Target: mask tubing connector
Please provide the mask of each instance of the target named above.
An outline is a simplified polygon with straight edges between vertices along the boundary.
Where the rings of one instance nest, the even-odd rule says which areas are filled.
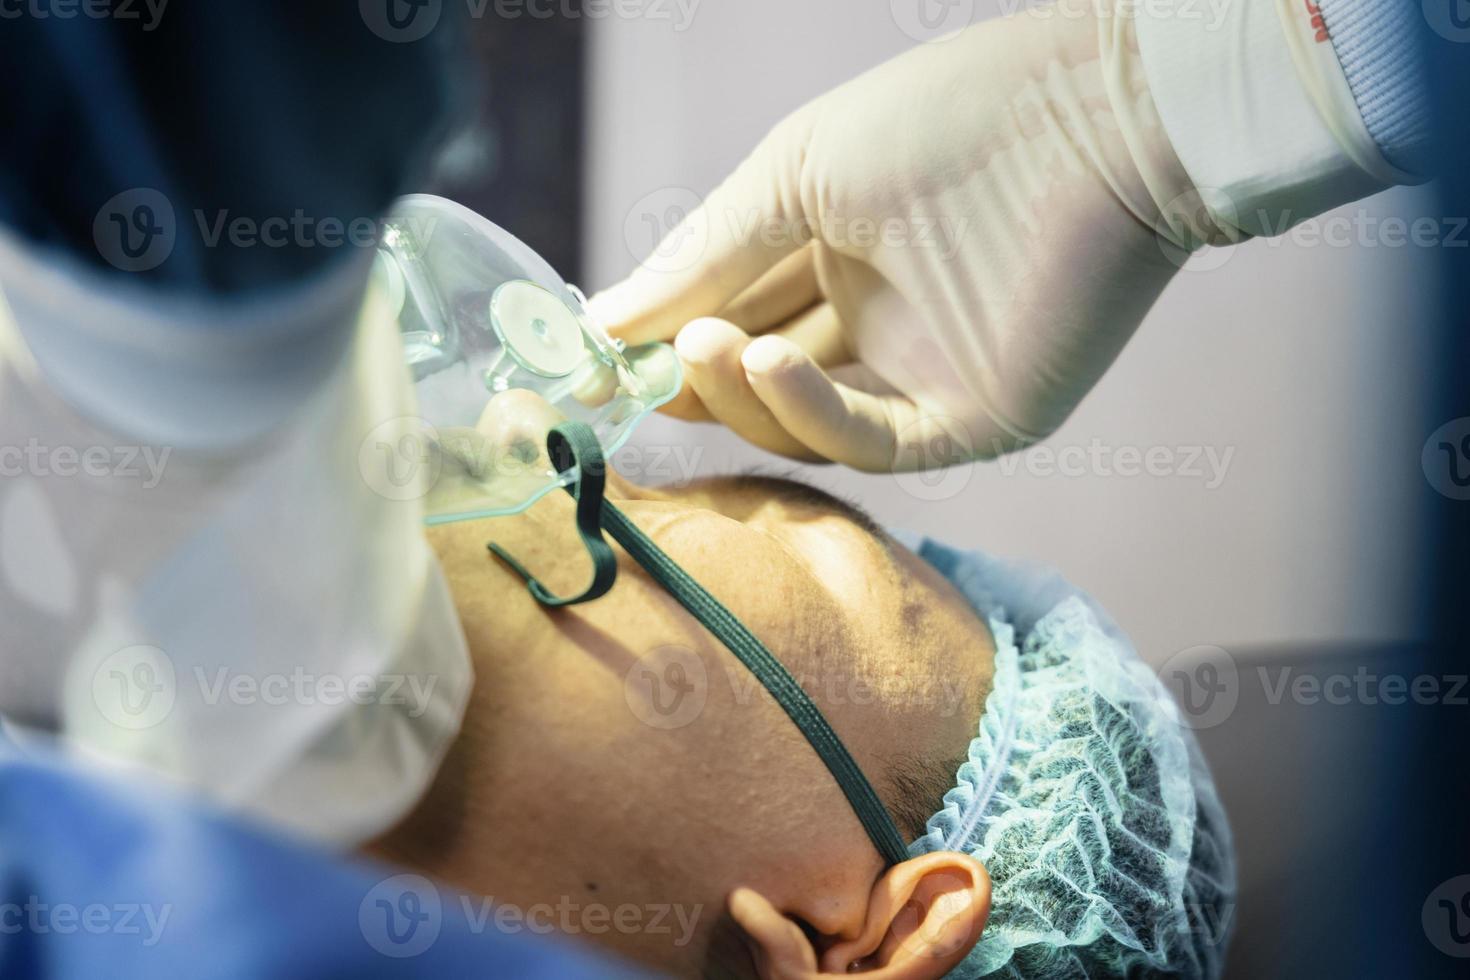
[[[600,444],[592,428],[581,422],[565,422],[553,428],[547,435],[548,455],[561,474],[577,468],[576,480],[566,488],[576,500],[575,525],[593,564],[593,580],[583,592],[569,597],[556,597],[527,569],[494,541],[487,544],[489,550],[503,561],[525,581],[532,595],[541,604],[552,607],[568,606],[593,600],[607,593],[616,580],[617,562],[613,550],[603,537],[600,525],[606,478],[606,467]]]

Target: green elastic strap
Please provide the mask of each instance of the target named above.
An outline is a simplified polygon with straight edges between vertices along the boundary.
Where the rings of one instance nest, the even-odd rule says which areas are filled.
[[[566,605],[598,597],[610,589],[616,570],[615,558],[598,531],[595,515],[589,524],[585,514],[600,512],[601,524],[641,567],[718,639],[751,671],[788,715],[830,771],[881,856],[889,867],[904,861],[908,855],[900,833],[869,781],[814,703],[786,669],[738,619],[654,543],[613,504],[602,499],[605,481],[600,444],[585,423],[569,422],[555,427],[547,438],[553,461],[568,450],[575,458],[560,470],[581,465],[580,479],[569,490],[577,499],[577,528],[594,562],[594,583],[586,592],[570,600],[553,598],[523,567],[492,543],[491,550],[514,568],[527,582],[533,595],[546,605]]]
[[[554,427],[547,436],[547,453],[562,474],[576,466],[579,470],[577,478],[567,489],[576,499],[575,522],[578,533],[593,563],[593,580],[582,593],[567,597],[556,597],[520,563],[496,543],[491,542],[486,546],[525,580],[532,595],[542,604],[553,607],[577,604],[601,597],[613,586],[617,568],[615,553],[602,536],[599,523],[605,488],[605,468],[600,444],[591,428],[583,423],[569,422]]]

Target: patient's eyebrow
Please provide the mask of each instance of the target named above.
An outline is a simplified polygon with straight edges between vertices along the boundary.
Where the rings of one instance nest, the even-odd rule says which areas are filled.
[[[789,477],[751,470],[728,477],[735,488],[766,493],[783,503],[808,506],[816,509],[829,511],[847,519],[887,546],[888,538],[885,530],[868,512],[854,502],[846,500],[812,484]]]

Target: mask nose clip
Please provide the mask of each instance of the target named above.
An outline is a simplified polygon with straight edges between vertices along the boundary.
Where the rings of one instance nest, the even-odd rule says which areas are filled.
[[[546,438],[549,457],[559,473],[564,474],[576,468],[577,478],[565,488],[576,499],[575,526],[593,564],[592,581],[583,592],[565,598],[554,595],[527,569],[498,544],[489,541],[487,547],[525,581],[530,592],[541,604],[552,607],[569,606],[593,600],[606,594],[615,582],[617,571],[616,556],[602,534],[601,522],[606,480],[606,464],[599,441],[591,427],[582,422],[568,421],[553,427]]]

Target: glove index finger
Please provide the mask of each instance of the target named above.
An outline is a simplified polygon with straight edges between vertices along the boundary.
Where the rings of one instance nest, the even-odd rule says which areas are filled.
[[[678,222],[626,280],[592,297],[589,311],[613,335],[631,344],[670,339],[687,323],[702,316],[712,316],[774,266],[811,240],[815,224],[806,220],[800,194],[801,166],[811,129],[812,112],[803,109],[778,125],[730,176]],[[625,228],[659,222],[668,209],[653,206],[648,215],[630,214]],[[658,193],[644,197],[644,202],[658,200]]]

